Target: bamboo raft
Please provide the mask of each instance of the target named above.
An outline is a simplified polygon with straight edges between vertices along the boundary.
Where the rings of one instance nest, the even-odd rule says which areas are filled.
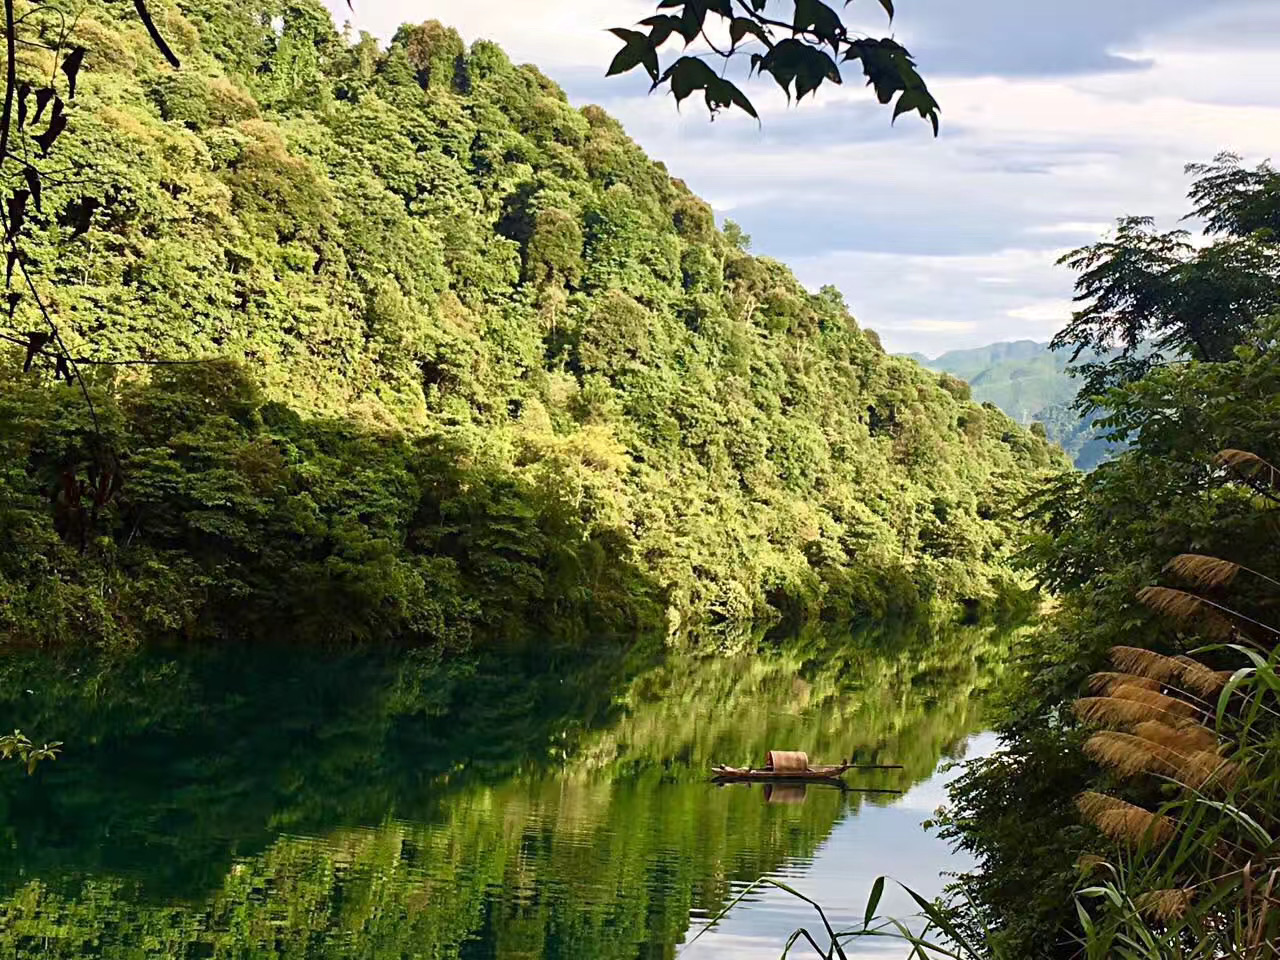
[[[849,788],[841,776],[849,770],[867,770],[902,769],[901,765],[859,765],[846,760],[834,765],[811,765],[806,753],[799,751],[786,751],[772,750],[767,753],[765,766],[761,768],[747,768],[733,767],[721,764],[712,767],[713,782],[820,783]]]

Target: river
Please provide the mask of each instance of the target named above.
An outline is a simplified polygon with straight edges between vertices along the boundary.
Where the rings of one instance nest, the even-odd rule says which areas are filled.
[[[773,876],[822,901],[838,924],[859,922],[871,882],[883,872],[934,895],[943,872],[966,866],[919,826],[944,797],[940,761],[992,746],[982,727],[981,704],[1007,654],[1008,631],[919,625],[770,639],[734,655],[658,654],[654,643],[563,643],[474,657],[315,652],[306,648],[165,652],[90,660],[11,656],[3,665],[2,715],[38,740],[64,740],[64,754],[28,777],[12,763],[0,771],[0,954],[20,957],[667,958],[776,957],[791,930],[817,920],[806,905],[776,890],[756,892],[690,947],[683,947],[757,876]],[[904,770],[849,774],[852,784],[891,793],[789,792],[707,783],[709,764],[757,762],[768,748],[804,749],[816,759],[903,764]],[[901,956],[906,952],[881,942],[849,956]],[[882,908],[909,914],[910,902],[890,890]]]

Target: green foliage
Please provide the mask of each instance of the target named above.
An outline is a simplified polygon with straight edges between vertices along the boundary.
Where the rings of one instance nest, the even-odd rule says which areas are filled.
[[[401,28],[384,51],[368,38],[344,42],[317,4],[259,7],[190,0],[164,22],[184,61],[175,75],[138,25],[97,4],[86,6],[74,34],[89,48],[74,133],[58,145],[84,182],[48,190],[25,243],[34,279],[73,353],[87,362],[224,360],[232,364],[145,367],[93,381],[103,440],[94,440],[84,403],[53,383],[43,354],[26,377],[6,366],[0,439],[5,446],[3,521],[14,534],[0,560],[3,634],[30,642],[130,641],[154,634],[210,638],[291,631],[335,642],[400,636],[454,645],[476,626],[533,629],[552,610],[627,629],[665,605],[671,625],[868,614],[935,601],[992,601],[1010,584],[1006,561],[1016,524],[1007,507],[1060,462],[1049,447],[994,411],[982,413],[909,363],[885,357],[832,291],[810,295],[781,264],[748,255],[741,231],[717,232],[710,209],[645,155],[601,109],[576,110],[536,68],[513,66],[492,43],[464,49],[455,32],[436,23]],[[65,503],[57,537],[45,505],[55,483],[104,477],[103,448],[116,453],[124,488],[110,508]],[[86,208],[94,211],[82,238],[54,227]],[[9,327],[16,336],[39,321],[23,302]]]
[[[1030,425],[1033,432],[1039,427],[1044,437],[1061,447],[1079,470],[1091,470],[1124,445],[1107,441],[1093,414],[1082,415],[1071,406],[1081,385],[1068,372],[1068,355],[1064,352],[1051,350],[1049,344],[1023,340],[991,344],[983,347],[950,351],[932,359],[916,354],[910,356],[924,366],[965,381],[977,402],[994,404],[1017,422]]]
[[[62,745],[60,741],[43,744],[37,747],[21,730],[15,730],[12,734],[0,736],[0,759],[17,758],[23,765],[28,775],[32,774],[42,761],[56,759]]]
[[[5,421],[19,428],[5,433],[4,454],[11,467],[0,480],[5,492],[0,522],[17,544],[0,567],[0,634],[10,641],[55,643],[136,642],[168,635],[195,640],[295,635],[319,643],[398,639],[458,646],[476,624],[519,632],[590,607],[621,619],[642,612],[648,592],[602,529],[592,534],[557,492],[533,475],[517,475],[479,450],[437,435],[363,430],[348,422],[302,419],[281,404],[267,402],[241,369],[224,362],[161,368],[145,381],[127,380],[92,394],[130,479],[118,498],[94,514],[89,538],[78,547],[61,543],[49,521],[44,491],[68,471],[75,476],[92,463],[99,436],[90,428],[85,409],[68,387],[57,391],[10,370],[1,401]]]
[[[825,83],[842,84],[842,69],[855,61],[881,104],[894,103],[893,118],[912,111],[930,122],[936,137],[939,126],[939,105],[928,90],[909,52],[892,38],[873,39],[847,27],[837,10],[821,0],[798,0],[783,11],[783,4],[764,0],[751,0],[750,5],[724,0],[664,0],[658,4],[658,13],[639,22],[648,32],[618,27],[611,31],[625,43],[606,71],[610,76],[643,67],[652,80],[654,89],[667,85],[678,104],[699,90],[711,114],[734,106],[757,118],[757,110],[736,82],[726,78],[724,69],[714,69],[708,60],[723,60],[723,67],[746,56],[750,74],[770,75],[790,100],[793,94],[798,102]],[[710,49],[708,54],[682,55],[663,67],[661,60],[663,47],[679,38],[684,48],[703,43]],[[894,14],[893,0],[879,0],[890,20]],[[789,23],[767,15],[771,13],[791,17]]]
[[[1253,171],[1242,170],[1239,157],[1222,153],[1212,164],[1187,167],[1197,178],[1190,191],[1194,214],[1204,219],[1214,242],[1195,246],[1186,230],[1158,233],[1150,217],[1125,217],[1118,222],[1114,237],[1066,254],[1060,261],[1078,272],[1076,299],[1084,304],[1051,343],[1054,350],[1070,350],[1084,382],[1075,406],[1084,413],[1097,408],[1102,394],[1110,387],[1137,380],[1166,361],[1185,359],[1220,361],[1230,359],[1234,347],[1246,340],[1254,323],[1280,308],[1280,251],[1273,228],[1280,212],[1280,180],[1266,163]]]
[[[1059,595],[1059,604],[1029,652],[1023,675],[1008,695],[1000,726],[1008,751],[971,766],[954,790],[949,834],[977,857],[979,868],[966,884],[975,905],[957,904],[959,916],[993,927],[1012,956],[1075,957],[1080,922],[1071,897],[1077,857],[1096,848],[1099,838],[1072,810],[1073,798],[1083,789],[1109,790],[1116,776],[1078,751],[1084,732],[1069,706],[1084,692],[1087,675],[1107,668],[1111,647],[1127,645],[1180,655],[1203,643],[1194,630],[1168,621],[1137,601],[1139,590],[1164,580],[1163,567],[1177,554],[1192,552],[1243,563],[1268,577],[1277,577],[1272,514],[1259,523],[1255,490],[1228,482],[1216,455],[1222,449],[1243,449],[1274,463],[1280,434],[1280,319],[1252,316],[1255,305],[1246,300],[1207,318],[1232,345],[1204,351],[1189,345],[1179,361],[1148,364],[1135,348],[1097,369],[1120,384],[1096,399],[1102,408],[1101,427],[1129,439],[1129,449],[1087,476],[1066,478],[1043,489],[1030,518],[1042,526],[1030,539],[1026,560],[1044,585]],[[1253,265],[1274,260],[1276,240],[1264,230],[1211,248],[1171,275],[1198,304],[1212,303],[1224,292],[1249,287],[1258,276]],[[1240,183],[1277,186],[1265,171],[1244,177],[1227,163],[1217,205],[1199,213],[1226,223],[1244,222]],[[1257,255],[1241,263],[1225,255],[1244,244]],[[1276,200],[1251,197],[1245,207],[1256,212]],[[1142,240],[1135,255],[1141,260],[1151,248]],[[1145,365],[1134,379],[1129,361]],[[1182,336],[1173,324],[1161,336]],[[1154,797],[1125,794],[1140,803]]]

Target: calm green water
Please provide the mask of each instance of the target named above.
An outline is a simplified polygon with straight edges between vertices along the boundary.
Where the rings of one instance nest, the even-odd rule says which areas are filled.
[[[765,873],[788,878],[852,922],[874,877],[885,871],[936,891],[939,871],[958,866],[918,825],[942,797],[934,772],[940,759],[961,752],[979,726],[979,703],[1006,641],[992,631],[952,629],[941,635],[920,628],[851,638],[794,638],[747,657],[704,659],[546,649],[447,665],[419,656],[318,656],[307,650],[137,657],[114,663],[73,664],[11,658],[0,665],[0,720],[42,739],[66,740],[65,755],[27,778],[12,763],[0,770],[0,956],[609,958],[670,957],[750,881]],[[805,749],[815,758],[904,763],[905,772],[860,775],[859,784],[906,794],[769,793],[758,787],[716,787],[705,782],[710,763],[755,761],[770,747]],[[776,956],[789,931],[812,918],[786,897],[763,895],[744,905],[683,955],[690,958]]]

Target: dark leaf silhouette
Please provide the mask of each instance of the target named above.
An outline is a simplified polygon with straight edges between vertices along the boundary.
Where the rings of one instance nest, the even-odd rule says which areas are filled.
[[[831,0],[707,0],[657,0],[658,13],[639,22],[650,34],[619,28],[612,32],[627,44],[615,57],[608,75],[625,72],[643,64],[654,79],[654,89],[669,82],[678,104],[696,90],[703,90],[712,116],[725,107],[735,106],[756,117],[750,101],[715,62],[717,58],[727,65],[736,57],[749,55],[750,74],[770,74],[791,101],[801,101],[826,83],[841,84],[843,65],[857,59],[881,104],[894,103],[893,117],[914,111],[931,124],[937,136],[940,110],[907,50],[892,39],[867,39],[844,24],[840,9],[849,5]],[[661,48],[677,35],[688,45],[704,36],[710,49],[665,65],[660,62]],[[714,17],[728,30],[729,44],[719,47],[705,32]],[[877,0],[891,22],[895,13],[895,0]],[[741,47],[748,43],[764,48],[748,52]],[[685,61],[697,59],[702,67]]]
[[[610,31],[625,41],[625,45],[614,58],[606,75],[611,76],[626,72],[642,64],[656,84],[659,70],[657,54],[647,35],[636,31],[620,28]]]
[[[704,91],[705,102],[713,115],[718,111],[731,105],[736,105],[753,117],[757,116],[755,109],[736,85],[720,77],[703,61],[695,57],[682,57],[673,63],[656,83],[668,82],[678,104],[697,90]]]
[[[73,239],[87,232],[91,224],[93,214],[100,204],[97,199],[90,197],[85,197],[77,207],[75,225],[72,235]]]
[[[42,212],[41,201],[41,194],[42,188],[38,171],[33,167],[29,165],[24,168],[23,172],[32,199],[38,212]]]
[[[33,123],[38,123],[44,111],[50,100],[54,97],[55,91],[51,88],[46,87],[36,91],[36,111],[32,120]]]
[[[77,46],[67,55],[62,64],[61,68],[67,78],[69,97],[74,99],[78,73],[82,65],[86,50],[83,46]]]
[[[145,4],[144,0],[134,0],[135,9],[156,46],[174,68],[179,68],[181,65],[179,60],[157,29]]]
[[[11,245],[7,253],[6,262],[6,286],[11,286],[13,270],[18,259],[19,253],[16,246]]]
[[[8,225],[7,239],[11,240],[18,235],[24,222],[26,205],[30,195],[30,191],[25,189],[15,191],[7,201]]]
[[[11,292],[7,294],[7,309],[10,322],[12,322],[16,308],[21,296],[18,292]],[[28,349],[30,354],[30,343]]]
[[[74,376],[70,368],[66,357],[60,354],[56,357],[55,364],[55,376],[65,380],[68,385],[74,384]]]
[[[28,109],[27,101],[31,91],[30,85],[24,82],[19,87],[17,92],[18,102],[18,122],[17,124],[19,131],[25,126]]]
[[[35,356],[51,339],[51,333],[42,331],[29,332],[23,369],[24,373],[29,372]],[[10,306],[9,310],[11,319],[15,307],[17,294],[9,293],[9,299]]]
[[[34,138],[36,142],[41,148],[42,156],[48,156],[48,153],[57,137],[65,130],[67,123],[66,115],[58,115],[52,119],[48,128],[43,134]]]

